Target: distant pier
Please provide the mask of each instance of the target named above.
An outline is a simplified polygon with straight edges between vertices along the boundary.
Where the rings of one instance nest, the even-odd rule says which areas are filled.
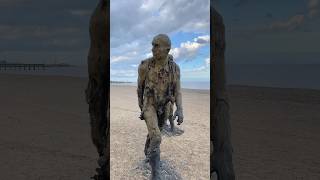
[[[8,63],[4,64],[0,64],[0,71],[7,70],[24,70],[29,71],[34,70],[32,71],[39,70],[44,70],[46,69],[46,65],[44,64],[11,64]]]

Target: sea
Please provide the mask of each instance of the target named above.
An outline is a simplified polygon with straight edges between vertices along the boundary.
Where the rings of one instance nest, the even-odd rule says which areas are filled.
[[[242,85],[255,86],[266,87],[289,88],[320,89],[320,64],[249,64],[228,64],[226,69],[227,75],[227,85]],[[76,66],[74,67],[50,67],[43,70],[30,71],[20,70],[5,70],[1,69],[0,73],[13,74],[27,74],[34,75],[57,76],[55,75],[62,76],[79,77],[86,78],[88,77],[87,68],[86,66]],[[203,89],[207,90],[210,89],[210,81],[182,81],[181,84],[182,88],[191,89]],[[120,83],[118,84],[136,86],[135,82],[130,83]]]

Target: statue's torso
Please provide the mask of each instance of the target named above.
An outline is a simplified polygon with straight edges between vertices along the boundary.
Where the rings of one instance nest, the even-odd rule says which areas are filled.
[[[173,64],[168,64],[171,62],[167,62],[164,66],[160,67],[155,66],[155,62],[150,59],[147,66],[146,65],[145,83],[144,81],[145,86],[144,97],[148,98],[153,98],[156,103],[159,104],[164,103],[169,95],[171,94],[172,95],[173,86],[176,81],[175,80],[173,72],[169,66]]]

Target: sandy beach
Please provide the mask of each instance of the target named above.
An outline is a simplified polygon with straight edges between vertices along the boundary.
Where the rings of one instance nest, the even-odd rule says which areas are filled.
[[[182,94],[184,115],[184,123],[177,127],[181,130],[185,130],[183,134],[179,136],[173,136],[164,133],[162,137],[161,148],[161,171],[165,179],[191,179],[204,180],[209,179],[209,162],[210,154],[209,146],[210,130],[209,124],[210,118],[210,99],[208,90],[182,90]],[[150,171],[149,165],[144,162],[145,157],[143,151],[147,133],[146,123],[139,119],[140,112],[136,92],[136,87],[119,85],[111,85],[111,102],[110,100],[111,109],[110,113],[111,119],[111,148],[110,152],[111,160],[111,179],[137,179],[135,180],[149,179]]]
[[[232,132],[234,151],[234,163],[237,179],[250,179],[257,180],[261,179],[274,180],[292,180],[290,179],[316,180],[320,179],[320,111],[320,90],[292,89],[270,88],[239,86],[230,86],[230,91],[232,128]]]
[[[12,75],[0,74],[0,153],[1,159],[0,163],[1,179],[30,180],[71,180],[88,179],[95,173],[96,161],[96,153],[90,139],[88,108],[84,98],[84,90],[86,86],[87,80],[83,78],[44,76]],[[315,90],[270,88],[239,86],[230,86],[232,137],[234,149],[234,165],[237,179],[268,179],[272,180],[283,179],[297,179],[316,180],[320,178],[320,115],[320,91]],[[209,179],[209,92],[204,90],[182,90],[185,121],[179,128],[185,131],[179,136],[163,135],[161,147],[161,164],[167,179],[185,179],[190,180]],[[143,148],[147,132],[145,123],[138,118],[139,114],[135,88],[131,86],[111,86],[111,179],[147,179],[150,172],[144,162]]]
[[[34,76],[10,75],[0,74],[0,80],[1,84],[0,89],[0,129],[0,165],[1,179],[30,180],[53,180],[88,179],[95,173],[96,161],[96,153],[90,139],[88,111],[84,96],[84,89],[86,86],[86,79],[65,77]]]

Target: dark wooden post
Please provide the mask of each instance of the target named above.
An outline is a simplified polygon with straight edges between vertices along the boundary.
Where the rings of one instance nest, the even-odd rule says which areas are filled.
[[[110,61],[109,57],[110,53],[109,31],[109,14],[110,0],[100,0],[98,5],[92,15],[90,21],[90,46],[88,58],[88,66],[89,80],[86,92],[86,98],[89,105],[89,109],[91,124],[91,134],[93,143],[96,147],[99,155],[99,164],[98,175],[93,176],[96,179],[108,179],[110,174],[109,170],[110,166],[109,147],[110,136],[109,103],[109,83]]]
[[[214,172],[217,174],[218,180],[234,180],[235,178],[232,159],[232,153],[233,151],[231,143],[231,129],[229,111],[229,103],[226,85],[225,60],[225,28],[222,17],[213,7],[213,0],[211,0],[210,12],[210,16],[211,22],[210,21],[211,47],[211,61],[212,69],[210,74],[213,81],[211,84],[213,91],[211,95],[213,102],[213,110],[211,118],[211,127],[212,132],[210,137],[211,145],[211,178]]]

